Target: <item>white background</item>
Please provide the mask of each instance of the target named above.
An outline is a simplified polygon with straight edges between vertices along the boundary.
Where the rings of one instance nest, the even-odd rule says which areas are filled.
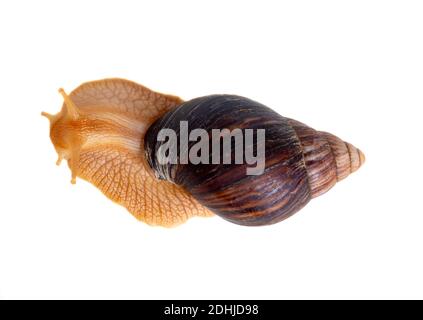
[[[422,130],[423,86],[423,5],[421,1],[170,1],[120,1],[2,1],[0,5],[1,189],[0,214],[0,298],[7,298],[303,298],[423,298]],[[135,220],[126,210],[107,199],[96,188],[81,180],[74,186],[70,184],[70,173],[66,165],[55,167],[56,155],[48,136],[48,124],[39,111],[57,112],[63,102],[56,90],[61,86],[70,91],[82,82],[106,77],[121,77],[131,79],[158,91],[175,94],[187,99],[214,93],[233,93],[250,97],[272,107],[283,115],[297,119],[317,129],[331,132],[361,148],[367,156],[367,162],[359,171],[337,185],[327,194],[310,202],[300,213],[280,224],[258,228],[241,227],[217,218],[195,218],[180,227],[169,229],[148,226]]]

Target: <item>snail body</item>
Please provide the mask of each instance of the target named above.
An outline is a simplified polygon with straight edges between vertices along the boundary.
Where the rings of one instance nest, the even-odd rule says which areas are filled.
[[[50,119],[50,136],[60,159],[67,159],[72,172],[72,183],[78,176],[97,186],[107,197],[124,206],[137,218],[149,224],[167,226],[178,225],[193,216],[209,216],[216,214],[231,222],[243,225],[266,225],[278,222],[290,216],[302,208],[313,198],[325,193],[339,181],[358,169],[364,161],[364,155],[360,150],[331,134],[315,130],[295,120],[283,117],[268,107],[247,98],[231,95],[211,95],[184,102],[178,97],[156,93],[131,81],[119,79],[107,79],[83,84],[68,96],[62,91],[65,101],[61,111],[56,115],[42,114]],[[244,147],[256,151],[263,147],[265,158],[263,171],[259,174],[247,174],[252,163],[223,163],[212,159],[214,150],[206,163],[182,163],[179,152],[176,163],[162,163],[159,150],[166,142],[158,139],[162,129],[171,129],[179,135],[181,122],[189,123],[188,134],[200,129],[207,133],[204,137],[212,145],[216,143],[211,134],[214,129],[265,130],[265,140],[259,140],[257,136],[253,143]],[[190,141],[187,150],[179,150],[187,153],[197,142]],[[233,160],[236,156],[234,148],[228,156]]]

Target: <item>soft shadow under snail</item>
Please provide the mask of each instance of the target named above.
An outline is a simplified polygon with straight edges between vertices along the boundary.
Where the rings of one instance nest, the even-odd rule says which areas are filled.
[[[67,160],[72,173],[72,184],[79,177],[92,183],[110,199],[124,206],[137,218],[151,225],[172,226],[182,223],[192,216],[209,216],[216,214],[233,223],[251,226],[274,224],[294,214],[314,198],[326,192],[338,182],[359,168],[364,162],[364,155],[360,150],[331,134],[315,130],[297,121],[283,117],[262,104],[243,97],[231,95],[212,95],[184,102],[179,97],[157,93],[131,81],[120,79],[106,79],[83,84],[68,95],[60,88],[64,101],[61,111],[55,115],[41,113],[50,120],[50,137],[58,154],[58,165],[62,159]],[[188,121],[189,129],[200,128],[210,132],[213,128],[266,129],[264,174],[258,175],[246,175],[247,164],[159,164],[157,152],[161,143],[156,139],[161,128],[179,129],[180,121]]]

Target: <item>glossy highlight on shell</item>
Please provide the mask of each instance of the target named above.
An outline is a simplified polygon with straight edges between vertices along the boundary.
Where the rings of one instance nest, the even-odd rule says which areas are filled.
[[[325,193],[339,181],[358,169],[364,162],[364,155],[360,150],[331,134],[315,130],[295,120],[283,117],[264,105],[246,98],[232,95],[213,95],[194,99],[186,102],[175,96],[158,93],[136,83],[122,79],[104,79],[83,84],[67,95],[64,90],[59,90],[65,100],[61,110],[57,115],[41,113],[50,120],[50,137],[58,156],[58,165],[63,159],[68,162],[72,175],[72,184],[79,177],[95,185],[110,199],[126,208],[137,218],[151,225],[175,226],[194,216],[212,216],[216,214],[233,223],[252,226],[273,224],[290,216],[302,208],[313,198]],[[162,142],[157,140],[157,133],[164,128],[176,128],[181,121],[188,121],[190,130],[196,128],[204,129],[208,132],[214,128],[266,129],[264,174],[254,176],[246,175],[246,164],[160,164],[157,160],[157,152]]]

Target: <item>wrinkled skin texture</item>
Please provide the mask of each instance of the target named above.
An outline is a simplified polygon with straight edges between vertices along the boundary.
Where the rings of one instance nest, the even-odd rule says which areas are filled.
[[[136,83],[121,79],[107,79],[85,83],[71,92],[69,96],[61,89],[65,102],[61,110],[56,116],[42,112],[50,121],[50,136],[59,157],[57,164],[66,159],[72,172],[72,184],[79,177],[91,183],[101,190],[107,197],[128,209],[136,218],[149,224],[169,227],[180,224],[194,216],[211,216],[212,212],[198,204],[196,200],[180,187],[172,183],[157,179],[145,160],[143,146],[143,138],[148,127],[159,117],[183,101],[177,97],[154,92]]]

